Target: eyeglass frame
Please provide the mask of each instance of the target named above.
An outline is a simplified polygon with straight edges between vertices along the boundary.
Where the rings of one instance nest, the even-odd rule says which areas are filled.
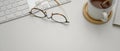
[[[47,18],[52,20],[58,23],[69,23],[69,22],[66,17],[65,15],[58,13],[52,13],[50,17],[48,17],[47,12],[41,9],[37,8],[32,8],[30,12],[29,13],[36,17],[42,18],[46,18],[47,16]],[[54,15],[58,15],[62,16],[65,20],[64,22],[57,21],[54,19],[53,18]],[[36,9],[42,12],[44,15],[43,17],[38,16],[31,12],[35,9]]]

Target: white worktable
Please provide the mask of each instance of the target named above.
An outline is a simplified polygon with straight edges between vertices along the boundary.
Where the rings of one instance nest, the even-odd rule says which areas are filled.
[[[82,9],[84,0],[72,0],[72,2],[66,5],[62,6],[66,12],[70,21],[71,22],[67,25],[63,25],[58,23],[55,23],[34,17],[29,16],[13,21],[3,24],[0,25],[0,51],[120,51],[120,27],[116,27],[112,25],[113,19],[113,18],[107,23],[106,24],[98,25],[93,24],[89,23],[86,19],[85,20],[82,14]],[[58,11],[57,9],[56,11]]]

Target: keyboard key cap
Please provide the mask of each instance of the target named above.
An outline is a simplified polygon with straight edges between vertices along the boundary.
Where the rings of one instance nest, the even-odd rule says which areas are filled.
[[[54,1],[50,1],[49,3],[50,7],[56,7],[54,6],[59,5]]]
[[[24,1],[20,1],[19,0],[18,5],[22,6],[21,5],[27,4],[26,0],[22,0]]]
[[[50,6],[48,2],[43,2],[45,3],[40,5],[44,8],[42,9],[46,9],[50,8]]]
[[[12,7],[18,7],[19,6],[18,3],[14,3],[13,5],[12,3]]]
[[[21,11],[14,13],[14,16],[17,17],[23,15],[22,11]]]
[[[23,5],[18,7],[17,8],[18,11],[25,9],[29,9],[28,5]]]
[[[14,16],[15,18],[14,14],[8,14],[10,15],[6,15],[6,19],[8,20],[13,19]]]
[[[0,22],[4,22],[6,19],[6,17],[0,17]]]
[[[3,3],[0,2],[0,7],[3,6]]]
[[[2,7],[1,8],[2,11],[6,10],[6,6],[4,6]]]
[[[7,4],[6,9],[11,9],[12,7],[12,5],[8,5]]]
[[[21,11],[23,12],[21,13],[25,14],[29,13],[30,10],[28,9],[26,9]]]
[[[0,16],[4,16],[5,14],[6,13],[2,11],[1,13],[0,11]]]
[[[6,5],[9,5],[10,4],[9,1],[8,2],[7,0],[3,2],[5,6]]]
[[[11,13],[17,12],[17,8],[13,8],[9,10],[11,11]]]
[[[5,14],[9,15],[7,14],[11,14],[11,10],[7,10],[6,9]]]

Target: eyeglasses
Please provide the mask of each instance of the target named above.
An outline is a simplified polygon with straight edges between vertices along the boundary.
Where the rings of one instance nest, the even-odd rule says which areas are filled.
[[[36,17],[41,18],[45,18],[50,19],[58,23],[69,23],[69,22],[65,16],[65,15],[58,13],[52,13],[50,17],[48,17],[47,12],[41,9],[37,8],[32,8],[30,12],[29,13]]]

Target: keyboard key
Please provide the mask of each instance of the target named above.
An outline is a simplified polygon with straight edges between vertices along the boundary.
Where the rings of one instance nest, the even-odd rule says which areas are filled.
[[[1,7],[1,11],[2,11],[6,10],[6,6],[2,6],[4,7]]]
[[[4,16],[5,14],[6,13],[2,11],[1,13],[0,11],[0,16]]]
[[[20,1],[19,0],[18,5],[22,6],[21,5],[27,4],[26,0],[22,0],[24,1]]]
[[[25,14],[29,13],[30,10],[28,9],[26,9],[21,11],[23,12],[21,13]]]
[[[12,5],[8,5],[7,4],[6,9],[11,9],[12,7]]]
[[[3,2],[5,0],[0,0],[0,2]]]
[[[9,20],[13,18],[14,16],[15,18],[14,14],[8,14],[10,15],[6,15],[6,19]]]
[[[18,7],[17,8],[18,11],[25,9],[29,9],[28,5],[23,5]]]
[[[3,6],[3,3],[0,2],[0,7]]]
[[[13,8],[9,10],[11,11],[11,13],[17,12],[17,8]]]
[[[18,7],[19,6],[18,3],[14,3],[13,5],[12,3],[12,7]]]
[[[24,0],[13,0],[16,2],[22,1]]]
[[[10,4],[9,1],[8,2],[7,0],[3,2],[5,6],[6,5],[9,5]]]
[[[13,0],[9,0],[10,4],[12,4],[16,2]]]
[[[48,2],[44,2],[44,3],[40,5],[44,8],[42,9],[46,9],[50,8],[50,6]]]
[[[7,10],[6,9],[5,14],[9,15],[7,14],[11,14],[11,10]]]
[[[21,11],[14,13],[14,16],[17,17],[23,15],[22,11]]]
[[[50,7],[56,7],[54,6],[59,5],[54,1],[50,1],[49,3]]]
[[[4,22],[6,19],[6,17],[0,17],[0,22]]]

